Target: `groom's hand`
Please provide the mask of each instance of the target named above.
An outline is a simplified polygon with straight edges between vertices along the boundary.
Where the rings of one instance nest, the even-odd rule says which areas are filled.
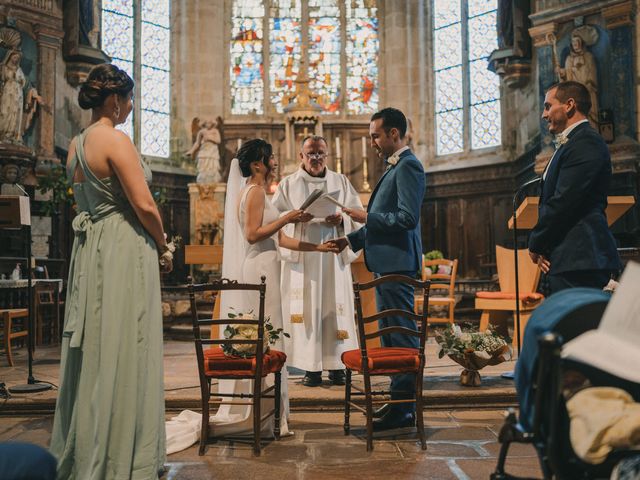
[[[326,242],[332,244],[337,250],[336,254],[341,252],[349,245],[347,240],[346,237],[344,237],[333,239]]]
[[[343,212],[347,214],[352,219],[356,222],[361,223],[366,223],[367,216],[367,212],[364,210],[360,209],[346,208],[347,207],[343,208]]]

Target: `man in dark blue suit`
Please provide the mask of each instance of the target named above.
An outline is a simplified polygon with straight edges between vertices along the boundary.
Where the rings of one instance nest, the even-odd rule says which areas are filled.
[[[590,125],[587,118],[591,105],[590,95],[586,87],[578,82],[568,81],[552,86],[546,93],[542,118],[548,122],[549,131],[556,136],[556,149],[545,169],[541,186],[538,221],[529,238],[529,249],[531,258],[547,276],[550,293],[573,287],[590,287],[602,289],[621,266],[614,239],[609,229],[605,212],[612,168],[608,147],[600,135]]]
[[[374,189],[366,211],[355,209],[343,209],[354,221],[364,223],[363,227],[344,238],[334,240],[341,251],[349,244],[354,252],[364,248],[365,264],[376,278],[382,275],[396,273],[414,277],[421,268],[422,250],[420,228],[420,211],[425,192],[425,174],[422,165],[406,144],[407,120],[402,112],[393,108],[386,108],[372,116],[370,124],[371,145],[387,163],[387,168]],[[387,284],[376,287],[376,302],[379,310],[396,308],[414,311],[414,289],[407,284]],[[380,430],[410,426],[415,424],[415,403],[401,403],[384,406],[374,423],[374,430]],[[392,399],[415,398],[415,374],[393,375],[391,382]],[[381,337],[382,347],[418,348],[418,338],[395,333]],[[380,328],[398,325],[416,330],[415,321],[400,317],[390,317],[380,321]]]

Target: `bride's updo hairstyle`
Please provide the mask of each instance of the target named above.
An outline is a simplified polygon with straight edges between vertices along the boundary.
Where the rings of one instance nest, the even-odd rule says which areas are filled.
[[[262,139],[253,139],[242,144],[236,155],[238,159],[241,172],[243,177],[251,177],[251,169],[250,167],[253,162],[261,162],[268,168],[269,161],[272,154],[272,145]]]
[[[125,97],[134,89],[134,82],[130,76],[123,70],[112,64],[101,64],[92,68],[88,75],[87,79],[81,85],[78,97],[79,106],[83,109],[91,109],[99,107],[103,105],[107,97],[115,93],[121,97]]]

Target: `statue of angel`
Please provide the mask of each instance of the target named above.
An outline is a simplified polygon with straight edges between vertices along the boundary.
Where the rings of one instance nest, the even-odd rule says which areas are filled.
[[[197,175],[196,182],[202,184],[219,183],[222,179],[220,172],[220,159],[219,146],[221,143],[221,136],[217,121],[205,120],[200,120],[197,116],[192,122],[193,145],[184,155],[196,159]]]

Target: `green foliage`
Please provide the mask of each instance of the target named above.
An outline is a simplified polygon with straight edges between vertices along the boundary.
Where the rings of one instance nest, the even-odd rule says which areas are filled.
[[[151,191],[152,196],[158,208],[160,208],[168,202],[167,191],[165,187],[153,187]]]
[[[247,339],[254,340],[258,339],[258,326],[241,324],[233,325],[229,324],[224,330],[223,335],[225,339]],[[256,346],[253,344],[222,344],[223,353],[228,356],[236,356],[246,358],[255,356]],[[279,340],[281,335],[290,338],[289,334],[283,331],[283,328],[275,329],[270,322],[270,317],[265,317],[264,330],[265,336],[264,340],[265,353],[270,345],[274,345]],[[232,311],[227,314],[228,318],[233,319],[256,319],[252,310],[245,313],[237,312],[231,307]]]
[[[444,258],[444,256],[442,252],[438,250],[433,250],[423,254],[423,256],[425,261],[432,260],[440,259]],[[433,274],[437,273],[437,266],[432,266],[428,268],[430,268]]]
[[[72,187],[72,183],[68,180],[65,167],[58,165],[53,165],[46,175],[39,179],[38,191],[43,194],[50,192],[50,198],[44,204],[43,209],[45,214],[50,215],[58,211],[59,206],[66,204],[73,206],[75,203]]]
[[[435,338],[440,347],[438,357],[441,358],[445,355],[457,355],[461,356],[466,353],[475,352],[485,352],[491,355],[507,345],[510,339],[506,339],[489,329],[485,332],[476,332],[468,330],[463,331],[458,325],[449,325],[440,333],[436,334]]]

